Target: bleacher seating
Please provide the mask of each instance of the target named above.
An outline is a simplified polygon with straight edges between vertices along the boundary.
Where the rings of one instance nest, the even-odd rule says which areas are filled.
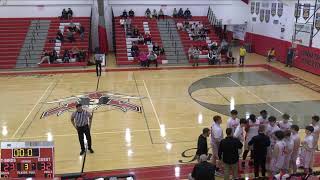
[[[16,64],[17,57],[19,56],[20,50],[22,46],[24,43],[25,39],[31,20],[31,18],[0,18],[0,69],[8,69],[15,68]]]
[[[139,60],[136,58],[131,57],[131,49],[130,51],[131,44],[131,40],[127,39],[124,28],[120,26],[119,20],[120,22],[121,17],[115,17],[115,29],[116,51],[116,61],[117,65],[130,65],[139,64]],[[140,33],[145,33],[145,29],[149,28],[150,34],[152,38],[152,42],[156,43],[160,46],[162,46],[162,43],[159,31],[157,25],[157,21],[154,19],[148,19],[144,17],[135,17],[133,18],[132,19],[132,27],[137,27]],[[140,52],[147,52],[152,49],[152,45],[142,45],[138,45]],[[163,59],[165,59],[165,58],[162,54],[160,57],[159,55],[157,60],[159,64],[161,64]]]

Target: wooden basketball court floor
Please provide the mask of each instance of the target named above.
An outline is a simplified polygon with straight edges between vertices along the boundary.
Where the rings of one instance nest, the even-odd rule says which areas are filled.
[[[116,71],[104,72],[99,81],[94,73],[73,73],[61,74],[0,76],[0,120],[1,140],[12,141],[18,140],[22,141],[53,140],[55,144],[55,162],[56,174],[80,172],[83,158],[79,156],[80,149],[76,131],[70,123],[71,112],[65,112],[59,116],[53,115],[40,119],[41,113],[59,104],[45,104],[47,102],[96,91],[104,91],[145,98],[139,99],[131,99],[130,103],[143,107],[141,112],[129,111],[125,112],[114,107],[108,106],[101,107],[95,111],[91,129],[94,153],[87,155],[84,171],[94,171],[179,164],[179,160],[186,161],[191,160],[180,156],[182,152],[196,147],[196,141],[203,128],[211,126],[213,115],[221,115],[223,119],[223,128],[228,117],[224,112],[238,106],[242,109],[239,116],[243,117],[257,110],[252,110],[250,105],[261,104],[277,116],[284,110],[293,108],[293,102],[306,102],[318,108],[320,97],[320,93],[290,80],[272,70],[280,70],[320,86],[320,77],[293,68],[289,70],[279,63],[273,63],[269,66],[214,68],[186,68],[154,70]],[[261,64],[265,63],[262,57],[255,55],[249,55],[248,64]],[[294,114],[295,121],[305,125],[310,119]],[[196,90],[191,92],[190,88],[195,82],[205,79]],[[256,84],[251,82],[259,82],[258,75],[266,84]],[[270,74],[278,74],[273,77],[269,77]],[[222,77],[230,72],[229,77]],[[312,107],[303,107],[307,109],[315,109]],[[204,105],[213,104],[209,108]],[[215,106],[221,107],[215,111]],[[273,104],[281,102],[281,105]],[[288,106],[282,105],[287,102]],[[294,108],[291,112],[297,111]],[[208,82],[209,86],[204,86]],[[249,105],[244,107],[240,105]]]

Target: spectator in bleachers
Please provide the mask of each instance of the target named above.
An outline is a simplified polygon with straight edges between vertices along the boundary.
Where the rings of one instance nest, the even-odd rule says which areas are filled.
[[[268,62],[272,62],[270,61],[274,60],[275,56],[275,50],[276,49],[272,48],[268,51],[268,54],[267,58]]]
[[[131,18],[129,18],[125,20],[125,24],[127,29],[131,29],[132,25],[132,22]]]
[[[134,17],[135,14],[133,10],[131,8],[129,12],[129,17]]]
[[[212,65],[216,63],[217,56],[217,52],[216,51],[210,50],[208,54],[208,61],[209,65]]]
[[[146,44],[150,44],[152,40],[152,38],[149,32],[146,32],[144,38],[144,43]]]
[[[59,40],[57,41],[63,42],[64,41],[64,37],[61,31],[59,30],[57,33],[56,40]]]
[[[193,50],[192,55],[194,62],[192,66],[198,66],[199,57],[200,53],[200,51],[198,47],[195,47]]]
[[[154,43],[153,48],[153,52],[154,52],[158,55],[160,55],[160,48],[158,44],[156,43]]]
[[[70,54],[69,50],[65,49],[62,60],[62,62],[67,63],[71,62],[70,61]]]
[[[128,16],[128,14],[125,8],[123,12],[122,11],[122,16],[120,17],[127,18]]]
[[[176,18],[178,17],[178,13],[176,8],[174,8],[173,13],[173,17]]]
[[[85,60],[86,56],[86,51],[84,50],[80,50],[79,52],[79,56],[78,57],[80,58],[77,60],[81,62]]]
[[[141,64],[142,67],[147,67],[148,65],[148,58],[147,53],[143,52],[139,54],[139,60]]]
[[[85,30],[85,29],[82,25],[78,28],[77,29],[78,34],[79,33],[81,41],[82,40],[84,40]]]
[[[148,68],[150,63],[155,63],[156,67],[158,67],[157,56],[157,55],[154,51],[150,51],[149,55],[148,56],[148,60],[149,62],[148,61],[147,66]]]
[[[193,45],[191,45],[188,50],[188,55],[189,61],[193,59],[193,53],[194,49]]]
[[[152,18],[151,12],[149,8],[148,7],[145,13],[145,16],[148,18]]]
[[[138,44],[144,44],[144,37],[142,33],[140,33],[138,39]]]
[[[181,17],[179,18],[184,17],[184,13],[182,8],[180,8],[178,12],[178,17]]]
[[[68,19],[71,19],[73,16],[73,12],[70,7],[69,9],[68,7],[67,15]]]
[[[177,25],[177,29],[179,30],[183,30],[183,26],[182,22],[178,22]]]
[[[160,55],[164,55],[165,51],[163,47],[159,46],[160,48]]]
[[[119,22],[122,27],[126,26],[125,25],[125,19],[123,18],[121,18]]]
[[[218,44],[215,42],[214,42],[210,45],[210,49],[213,50],[217,50],[218,48]]]
[[[232,64],[234,64],[235,58],[234,59],[233,54],[230,48],[229,51],[228,50],[226,61],[228,65],[231,61]]]
[[[49,57],[50,55],[49,59],[50,57],[50,62],[51,64],[56,62],[57,58],[58,60],[58,55],[56,51],[57,50],[52,49],[54,50],[50,53]]]
[[[68,29],[72,32],[76,32],[77,30],[77,29],[76,25],[72,22],[71,22],[68,27]]]
[[[47,63],[50,64],[50,53],[48,51],[44,50],[42,56],[42,57],[39,63],[37,64],[41,64],[45,62],[45,61],[49,62]]]
[[[133,42],[132,45],[131,49],[131,53],[132,57],[137,57],[139,54],[139,48],[136,43]]]
[[[137,38],[139,35],[139,31],[137,27],[134,27],[133,30],[133,38]]]
[[[152,15],[153,18],[158,18],[158,14],[156,9],[154,9]]]
[[[74,43],[75,39],[73,34],[68,28],[67,32],[67,36],[66,34],[68,40],[72,43],[73,41]]]
[[[158,19],[162,18],[163,20],[165,17],[164,13],[162,9],[159,10]]]
[[[66,10],[64,8],[63,11],[62,11],[60,19],[68,19],[68,15]]]
[[[190,19],[192,17],[191,12],[188,8],[187,8],[184,13],[184,18],[186,19]]]
[[[191,174],[190,174],[188,179],[191,180],[215,180],[215,166],[212,164],[208,162],[207,163],[207,158],[208,158],[206,154],[201,154],[199,158],[199,163],[195,165],[193,169]]]

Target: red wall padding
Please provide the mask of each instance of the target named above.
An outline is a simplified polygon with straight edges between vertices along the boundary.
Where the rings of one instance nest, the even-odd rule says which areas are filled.
[[[312,48],[304,46],[299,46],[298,44],[297,51],[297,58],[293,61],[295,66],[306,71],[319,75],[320,75],[320,49],[316,48]]]

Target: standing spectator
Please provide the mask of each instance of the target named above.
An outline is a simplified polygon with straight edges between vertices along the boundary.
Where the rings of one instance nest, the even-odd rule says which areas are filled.
[[[159,10],[158,19],[162,18],[163,20],[165,17],[164,13],[162,9]]]
[[[127,21],[123,18],[122,17],[119,21],[119,22],[121,26],[121,27],[125,27],[125,22]]]
[[[176,8],[174,8],[173,13],[173,17],[176,18],[178,17],[178,13]]]
[[[129,30],[130,29],[131,30],[132,21],[131,18],[127,18],[129,19],[126,19],[125,24],[126,24],[126,28]]]
[[[84,137],[84,133],[86,136],[86,137],[88,144],[88,151],[89,149],[90,153],[94,153],[93,149],[92,148],[91,136],[90,132],[90,128],[92,124],[92,114],[82,108],[82,104],[77,104],[76,107],[76,112],[72,113],[71,120],[71,122],[74,127],[77,131],[78,132],[78,136],[81,148],[80,156],[81,154],[82,156],[85,152]]]
[[[131,8],[129,12],[129,17],[134,17],[135,14],[133,10]]]
[[[192,16],[190,10],[187,8],[184,13],[184,18],[186,19],[190,19]]]
[[[148,56],[148,62],[147,66],[149,67],[150,63],[153,63],[154,62],[156,66],[157,67],[158,67],[157,56],[157,55],[154,51],[150,51],[149,55]]]
[[[286,67],[292,67],[294,56],[295,58],[295,49],[291,47],[288,49],[286,63]]]
[[[71,43],[75,41],[75,39],[73,33],[69,30],[67,30],[67,38]]]
[[[122,11],[122,16],[123,18],[127,18],[128,16],[128,14],[125,8],[123,12]]]
[[[210,50],[208,54],[208,61],[209,65],[211,65],[215,64],[216,58],[217,60],[217,55],[215,51]]]
[[[203,154],[201,154],[199,159],[200,159],[198,164],[195,165],[192,171],[191,176],[191,178],[189,175],[189,180],[215,180],[215,165],[214,167],[211,163],[207,162],[207,155]]]
[[[198,66],[198,62],[199,64],[198,60],[199,62],[200,50],[197,48],[199,47],[195,47],[192,54],[194,63],[193,64],[192,66]]]
[[[194,49],[193,45],[191,45],[188,50],[188,56],[190,62],[193,58],[193,53]]]
[[[138,39],[138,44],[144,44],[144,37],[142,33],[140,33]]]
[[[102,65],[102,58],[100,52],[98,52],[100,51],[96,52],[95,57],[96,71],[96,73],[97,77],[101,76],[102,67],[101,63]]]
[[[145,44],[150,44],[152,40],[152,38],[149,32],[146,32],[144,38],[145,43],[144,41]]]
[[[220,142],[219,152],[218,154],[219,158],[224,164],[224,180],[230,180],[230,169],[234,170],[233,171],[233,179],[237,179],[238,177],[238,166],[239,156],[238,152],[240,148],[241,149],[243,145],[239,140],[239,139],[233,137],[232,129],[231,128],[227,128],[226,131],[227,137]]]
[[[83,40],[84,40],[85,30],[85,28],[81,25],[78,30],[78,31],[80,35],[80,39]]]
[[[73,12],[70,7],[69,9],[68,7],[67,15],[69,20],[70,19],[73,17]]]
[[[156,9],[154,9],[152,15],[152,17],[157,19],[158,18],[158,14]]]
[[[178,12],[178,17],[182,18],[184,15],[183,9],[181,7]]]
[[[133,29],[133,38],[137,38],[139,35],[139,31],[137,27],[135,26]]]
[[[140,63],[142,67],[148,67],[148,58],[146,53],[145,52],[141,52],[140,54],[139,52],[139,57]]]
[[[148,7],[145,13],[145,16],[148,18],[152,18],[151,12],[149,8]]]
[[[68,14],[66,10],[67,9],[63,9],[62,13],[60,18],[63,19],[68,19]]]
[[[131,53],[132,57],[137,57],[139,54],[139,48],[136,43],[132,42]]]
[[[240,56],[239,60],[240,62],[239,63],[240,67],[242,65],[243,67],[244,63],[244,62],[246,54],[247,53],[245,48],[243,47],[245,46],[241,46],[239,52]]]
[[[155,55],[160,55],[160,48],[158,44],[156,43],[154,43],[153,47],[153,51],[157,54]]]
[[[265,164],[266,166],[267,150],[270,145],[270,139],[269,137],[265,135],[265,127],[264,125],[260,125],[258,130],[259,134],[258,135],[253,137],[249,142],[248,145],[253,147],[253,153],[254,167],[254,171],[255,177],[259,177],[260,167],[261,169],[261,173],[263,177],[265,177],[266,169]]]
[[[198,137],[197,148],[196,155],[199,163],[200,159],[200,156],[204,154],[205,155],[207,156],[208,154],[207,137],[209,137],[210,133],[210,129],[208,128],[204,128],[201,135]]]

